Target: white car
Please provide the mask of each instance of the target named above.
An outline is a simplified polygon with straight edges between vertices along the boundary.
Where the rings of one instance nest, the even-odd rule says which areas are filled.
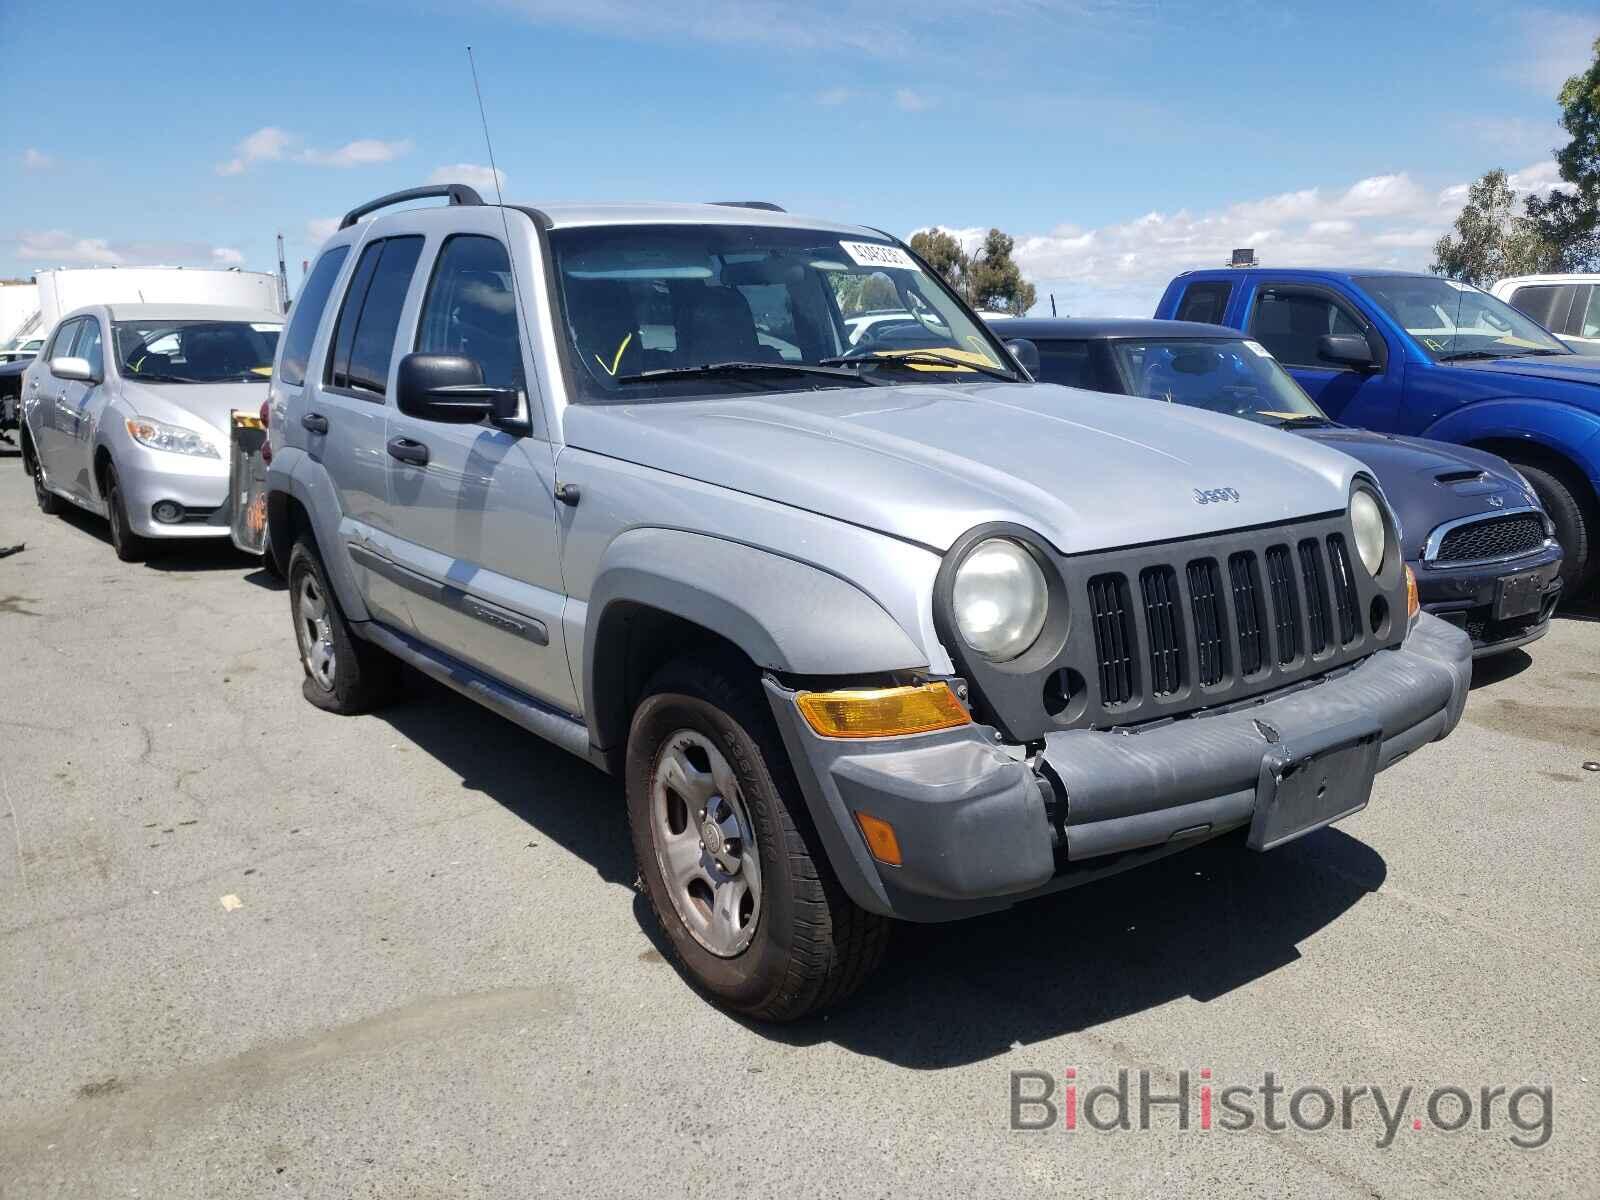
[[[1536,320],[1579,354],[1600,355],[1600,274],[1549,274],[1512,277],[1501,280],[1492,289],[1492,294]]]
[[[12,340],[0,348],[0,364],[35,358],[44,346],[44,335],[27,335]]]

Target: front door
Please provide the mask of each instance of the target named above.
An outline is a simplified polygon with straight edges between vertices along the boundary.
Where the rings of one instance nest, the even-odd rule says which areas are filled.
[[[416,585],[408,603],[417,636],[524,693],[568,712],[576,712],[577,698],[565,651],[561,619],[564,597],[561,579],[552,447],[540,432],[512,433],[488,423],[452,424],[414,418],[391,406],[388,420],[389,494],[394,527],[387,554]],[[413,351],[466,356],[478,361],[487,384],[521,391],[525,409],[537,409],[537,398],[529,396],[530,363],[526,362],[516,305],[518,296],[505,243],[488,233],[461,233],[447,238],[439,249],[420,308]]]
[[[1256,290],[1248,320],[1248,334],[1270,351],[1330,417],[1351,425],[1382,430],[1395,428],[1403,387],[1403,356],[1388,346],[1380,330],[1348,299],[1329,288],[1293,283],[1264,283]],[[1319,342],[1324,335],[1354,335],[1364,337],[1376,360],[1373,369],[1358,369],[1327,361],[1319,352]]]
[[[101,501],[93,476],[93,447],[99,412],[104,407],[105,345],[101,323],[97,316],[86,317],[72,353],[87,362],[95,378],[95,382],[72,382],[67,385],[68,397],[60,408],[62,443],[62,469],[56,479],[57,485],[65,487],[84,502],[94,505]]]
[[[29,426],[38,458],[52,487],[70,490],[70,476],[66,462],[66,444],[71,424],[72,382],[58,378],[50,369],[50,363],[59,358],[72,357],[74,345],[86,321],[82,317],[63,323],[57,330],[48,349],[48,355],[41,355],[39,364],[31,373],[26,399],[31,417]]]

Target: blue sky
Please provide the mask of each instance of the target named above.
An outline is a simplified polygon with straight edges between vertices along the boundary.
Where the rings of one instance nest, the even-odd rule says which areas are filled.
[[[1025,273],[1074,313],[1147,313],[1175,270],[1213,264],[1233,245],[1253,244],[1264,261],[1425,266],[1432,241],[1456,214],[1464,184],[1494,165],[1509,168],[1528,189],[1550,185],[1560,79],[1583,66],[1600,21],[1595,5],[1541,6],[1419,0],[1314,5],[1253,0],[987,0],[987,4],[707,0],[412,0],[406,3],[70,5],[7,0],[0,104],[10,118],[0,171],[0,276],[92,262],[274,265],[273,235],[286,235],[293,284],[330,218],[366,198],[443,175],[487,182],[486,158],[463,46],[474,44],[508,196],[519,200],[772,198],[790,208],[907,233],[933,223],[964,232],[996,225],[1016,236]]]

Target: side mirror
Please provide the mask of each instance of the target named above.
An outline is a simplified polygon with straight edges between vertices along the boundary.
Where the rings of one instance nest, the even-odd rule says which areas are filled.
[[[50,360],[49,367],[51,374],[59,379],[89,383],[99,383],[100,379],[87,360],[80,357],[63,356]]]
[[[514,421],[517,415],[519,395],[516,390],[485,385],[481,365],[477,360],[465,356],[422,353],[413,353],[404,357],[399,366],[397,384],[397,406],[402,413],[421,419],[447,423],[473,423],[489,418],[498,421]]]
[[[1367,340],[1359,335],[1342,334],[1338,335],[1323,335],[1318,341],[1318,355],[1320,360],[1363,370],[1374,370],[1377,364]]]
[[[1018,338],[1005,341],[1004,345],[1031,375],[1037,378],[1040,368],[1040,358],[1038,348],[1034,342],[1027,339]]]

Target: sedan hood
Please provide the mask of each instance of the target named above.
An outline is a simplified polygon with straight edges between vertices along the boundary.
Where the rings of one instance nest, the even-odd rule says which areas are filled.
[[[1444,521],[1538,503],[1509,462],[1490,453],[1446,443],[1346,427],[1302,431],[1301,437],[1341,450],[1365,464],[1377,480],[1400,522],[1402,542],[1407,558],[1419,558],[1428,534]]]
[[[1103,395],[1050,385],[973,383],[838,389],[724,399],[568,407],[563,421],[567,445],[777,501],[944,551],[966,530],[986,522],[1013,522],[1035,530],[1065,554],[1213,533],[1344,509],[1357,463],[1328,446],[1230,417],[1132,397],[1111,402]]]
[[[139,383],[124,378],[120,387],[124,402],[135,414],[218,435],[225,451],[231,436],[231,412],[236,410],[255,414],[266,397],[267,383],[242,382],[213,384]]]

